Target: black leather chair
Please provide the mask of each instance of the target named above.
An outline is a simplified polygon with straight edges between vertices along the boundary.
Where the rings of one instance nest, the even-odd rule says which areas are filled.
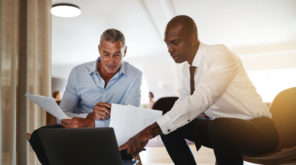
[[[170,110],[173,106],[175,102],[178,98],[179,97],[165,97],[158,99],[153,106],[153,108],[151,109],[161,110],[163,111],[163,115],[164,114]]]
[[[277,149],[273,152],[264,155],[253,157],[249,157],[245,156],[244,159],[249,162],[261,164],[296,164],[296,87],[290,88],[283,91],[278,94],[273,101],[270,107],[270,111],[272,114],[272,119],[279,134],[279,143]]]

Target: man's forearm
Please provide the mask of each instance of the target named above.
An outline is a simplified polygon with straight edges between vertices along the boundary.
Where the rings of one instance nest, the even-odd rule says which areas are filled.
[[[85,120],[87,124],[86,123],[87,126],[85,127],[95,128],[95,120],[90,118],[89,119],[85,119]]]
[[[148,138],[150,139],[158,135],[162,134],[161,130],[158,124],[156,122],[154,123],[147,128],[145,129],[147,129],[147,133],[153,137]]]

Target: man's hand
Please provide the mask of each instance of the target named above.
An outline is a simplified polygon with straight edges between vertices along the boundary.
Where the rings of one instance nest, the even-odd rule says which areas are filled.
[[[99,102],[99,104],[98,102],[94,108],[93,112],[88,114],[87,118],[90,118],[94,120],[98,120],[100,119],[105,120],[109,118],[110,117],[110,113],[111,105],[105,102]]]
[[[86,119],[78,117],[75,117],[71,119],[63,119],[61,120],[61,124],[66,128],[82,128],[86,127],[93,128],[95,127],[95,122],[94,120],[89,118],[88,120],[86,117]]]
[[[155,123],[146,128],[133,137],[129,139],[126,143],[119,147],[120,152],[121,151],[125,149],[127,149],[127,152],[133,156],[135,156],[140,152],[146,149],[143,147],[145,147],[149,140],[157,135],[161,134],[161,131],[157,123],[155,121]]]

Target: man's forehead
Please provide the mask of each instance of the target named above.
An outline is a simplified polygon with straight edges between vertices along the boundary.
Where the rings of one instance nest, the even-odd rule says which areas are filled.
[[[182,36],[183,35],[183,31],[184,29],[182,25],[176,25],[172,26],[168,26],[166,29],[165,34],[165,40],[169,39],[178,38]]]

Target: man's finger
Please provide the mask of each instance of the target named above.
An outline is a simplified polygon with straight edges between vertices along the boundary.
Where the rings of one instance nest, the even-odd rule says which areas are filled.
[[[105,107],[100,106],[96,106],[95,108],[94,106],[94,112],[96,113],[100,111],[104,111],[105,113],[110,114],[110,110]]]
[[[97,106],[103,106],[109,109],[110,111],[111,107],[111,104],[110,104],[106,102],[100,102],[95,105]]]
[[[124,144],[119,147],[119,151],[121,151],[127,149],[128,145],[126,143]]]
[[[108,110],[106,108],[102,109],[98,109],[100,110],[94,109],[94,113],[105,113],[108,117],[110,114],[110,110]]]
[[[61,123],[67,123],[72,122],[72,119],[63,119],[62,118]]]

